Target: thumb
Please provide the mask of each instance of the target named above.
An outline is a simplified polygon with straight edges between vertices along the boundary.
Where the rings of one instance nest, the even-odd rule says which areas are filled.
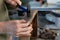
[[[14,0],[17,4],[21,5],[23,3],[19,0]]]

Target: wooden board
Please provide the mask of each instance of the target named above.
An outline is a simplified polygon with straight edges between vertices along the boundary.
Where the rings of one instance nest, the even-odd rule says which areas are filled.
[[[32,15],[27,19],[28,23],[27,25],[31,23],[32,23],[32,22],[38,11],[37,10],[33,10],[33,12],[32,10],[30,14]],[[20,37],[20,40],[30,40],[30,37]]]

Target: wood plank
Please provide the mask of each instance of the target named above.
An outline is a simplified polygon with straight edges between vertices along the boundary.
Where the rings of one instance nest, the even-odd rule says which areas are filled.
[[[32,23],[32,22],[36,15],[38,11],[36,10],[32,10],[34,11],[31,11],[30,15],[31,13],[31,15],[29,19],[28,20],[27,19],[28,23],[27,25],[31,23]],[[30,37],[21,37],[21,35],[19,40],[30,40]],[[33,26],[33,28],[34,28],[34,27]]]

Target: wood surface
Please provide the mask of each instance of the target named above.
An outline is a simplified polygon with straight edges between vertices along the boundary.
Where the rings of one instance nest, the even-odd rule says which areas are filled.
[[[36,10],[32,10],[34,11],[31,11],[30,15],[31,13],[31,15],[29,19],[28,20],[29,25],[31,22],[32,24],[32,22],[36,15],[38,11]],[[20,39],[18,40],[30,40],[30,37],[20,37]],[[35,30],[36,30],[36,28],[34,29],[34,28],[33,26],[33,30]],[[35,22],[35,21],[34,20],[34,22]],[[37,33],[38,32],[36,32],[36,33]],[[33,34],[32,33],[32,35],[33,35]],[[34,31],[34,32],[35,32],[35,31]]]

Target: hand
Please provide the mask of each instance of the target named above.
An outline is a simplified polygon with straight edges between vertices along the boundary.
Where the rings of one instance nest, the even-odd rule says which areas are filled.
[[[7,32],[11,33],[15,33],[17,37],[18,36],[31,36],[31,32],[33,29],[32,30],[32,25],[27,23],[25,20],[12,20],[14,21],[10,21],[6,23],[5,22],[6,29],[7,27]]]
[[[21,5],[23,3],[19,0],[5,0],[5,2],[13,6],[16,6],[17,4]]]

